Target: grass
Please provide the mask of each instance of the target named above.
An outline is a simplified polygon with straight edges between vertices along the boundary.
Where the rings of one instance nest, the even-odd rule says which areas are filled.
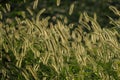
[[[62,17],[65,19],[65,22],[58,19],[56,19],[56,23],[48,22],[51,17],[41,18],[40,14],[44,14],[45,9],[43,9],[39,11],[37,15],[30,18],[25,17],[25,14],[22,19],[18,17],[12,18],[6,18],[5,22],[0,22],[0,76],[1,80],[7,80],[5,79],[12,80],[66,80],[119,80],[120,78],[120,40],[120,36],[119,27],[120,29],[119,19],[114,21],[111,17],[110,19],[110,23],[114,26],[110,28],[101,28],[101,27],[97,21],[97,18],[96,13],[93,18],[87,15],[86,11],[80,15],[79,24],[75,25],[77,24],[72,23],[67,25],[66,22],[66,17]],[[120,17],[119,13],[120,11],[115,8],[116,7],[110,6],[110,8],[114,13]],[[4,8],[5,12],[1,12],[1,20],[2,18],[2,14],[6,12],[7,13],[6,11],[9,11],[9,7],[10,6],[6,5],[8,7]],[[37,1],[35,1],[33,6],[34,10],[37,6]],[[73,8],[73,6],[70,10],[69,14],[72,14]],[[60,3],[60,0],[58,0],[57,4],[59,7]],[[35,13],[30,11],[30,14]]]

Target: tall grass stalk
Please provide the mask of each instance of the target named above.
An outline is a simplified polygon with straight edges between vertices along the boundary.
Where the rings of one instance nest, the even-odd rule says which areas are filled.
[[[44,14],[45,9],[41,9],[36,16],[32,16],[32,18],[28,18],[26,17],[23,19],[17,17],[16,16],[14,20],[10,19],[13,23],[15,23],[13,26],[6,22],[0,22],[0,65],[0,74],[1,79],[26,80],[33,80],[31,79],[40,80],[72,80],[70,79],[77,80],[119,80],[120,76],[120,71],[119,73],[120,68],[119,63],[120,65],[120,40],[119,42],[120,37],[119,30],[118,30],[120,25],[118,20],[114,21],[111,17],[110,19],[113,24],[113,28],[102,28],[97,21],[97,17],[95,13],[93,18],[89,16],[86,12],[82,13],[81,12],[80,18],[77,25],[73,23],[69,24],[64,23],[58,19],[57,19],[56,23],[52,23],[48,21],[52,18],[49,16],[43,19],[40,14]],[[119,12],[115,7],[111,6],[110,8],[115,14],[119,16]],[[9,5],[7,5],[7,9],[5,8],[4,7],[0,15],[2,19],[2,13],[7,13],[8,10],[9,12]],[[33,5],[33,9],[36,9],[38,4],[38,0],[36,0]],[[73,11],[74,5],[73,3],[70,8],[69,14],[71,15]],[[34,14],[31,9],[27,8],[28,12],[32,15]],[[57,0],[57,4],[59,7],[60,1],[61,0]]]

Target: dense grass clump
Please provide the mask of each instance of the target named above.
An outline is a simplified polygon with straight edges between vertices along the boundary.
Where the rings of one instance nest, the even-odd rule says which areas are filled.
[[[23,11],[23,12],[20,17],[16,16],[15,18],[11,18],[7,17],[2,21],[0,22],[0,76],[1,80],[7,80],[5,79],[12,80],[119,80],[120,78],[120,19],[114,20],[110,17],[109,16],[111,27],[103,28],[97,21],[97,17],[94,13],[94,17],[90,17],[86,12],[81,13],[80,17],[78,21],[80,23],[76,24],[73,23],[67,24],[67,17],[63,16],[61,16],[63,20],[62,22],[61,20],[56,18],[54,23],[50,21],[51,17],[49,16],[42,18],[41,15],[44,14],[45,9],[41,9],[36,15],[32,15],[35,13],[29,8],[27,8],[28,12]],[[3,14],[8,12],[10,11],[9,9],[10,5],[6,3],[6,7],[4,7],[3,11],[0,12],[0,19],[2,20],[3,18]],[[113,6],[108,7],[119,17],[120,17],[120,11]],[[73,12],[74,7],[72,4],[69,12],[70,16]],[[33,7],[34,10],[37,6],[37,2],[34,2]],[[31,17],[25,17],[28,13],[33,16]],[[60,0],[58,0],[57,4],[59,7],[60,1]]]

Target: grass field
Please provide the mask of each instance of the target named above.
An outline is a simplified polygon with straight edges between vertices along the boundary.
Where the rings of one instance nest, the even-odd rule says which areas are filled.
[[[17,17],[13,18],[5,18],[5,21],[1,21],[0,24],[0,76],[1,80],[119,80],[120,78],[120,19],[114,20],[110,17],[109,16],[110,22],[109,24],[112,24],[112,27],[102,28],[102,27],[97,21],[97,17],[94,13],[94,17],[90,17],[86,12],[81,13],[80,17],[78,21],[78,24],[73,23],[67,24],[67,19],[65,16],[61,16],[62,20],[57,19],[56,17],[55,22],[55,23],[48,21],[52,18],[50,16],[46,16],[46,18],[42,18],[41,15],[44,14],[45,9],[41,9],[36,15],[32,16],[35,13],[29,9],[28,8],[28,12],[23,12],[22,17],[22,18]],[[9,5],[10,7],[9,3],[0,13],[0,19],[3,19],[3,14],[9,12]],[[116,16],[120,17],[120,11],[113,6],[108,7],[114,12]],[[75,5],[71,5],[69,12],[70,16],[72,13]],[[33,6],[33,10],[37,6],[37,2],[34,2]],[[26,15],[29,13],[32,17],[27,18]],[[59,0],[58,0],[57,4],[59,7],[60,2]]]

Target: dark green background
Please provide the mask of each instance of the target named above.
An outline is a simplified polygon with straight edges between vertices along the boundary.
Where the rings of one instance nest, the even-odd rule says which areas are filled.
[[[113,12],[109,10],[109,6],[111,5],[117,7],[119,11],[120,7],[120,1],[118,0],[61,0],[61,2],[60,6],[57,6],[56,4],[56,0],[39,0],[38,8],[35,11],[34,9],[34,13],[37,13],[40,9],[45,8],[46,8],[46,10],[44,14],[41,16],[45,17],[50,16],[50,17],[60,15],[67,16],[69,23],[78,23],[79,15],[84,12],[86,11],[89,15],[89,16],[93,16],[94,13],[96,13],[98,18],[97,20],[102,27],[110,26],[109,24],[109,20],[107,16],[111,16],[113,19],[117,19],[118,17],[115,16]],[[2,11],[1,7],[4,7],[6,3],[12,4],[11,5],[11,12],[10,12],[6,14],[4,14],[4,19],[6,19],[6,17],[12,17],[16,16],[20,17],[20,12],[26,10],[27,7],[32,7],[32,1],[34,0],[26,0],[25,4],[24,1],[25,0],[0,0],[0,4],[1,6],[0,8]],[[70,15],[68,14],[70,6],[73,3],[75,3],[75,7],[72,15]],[[26,16],[30,17],[29,15]]]

